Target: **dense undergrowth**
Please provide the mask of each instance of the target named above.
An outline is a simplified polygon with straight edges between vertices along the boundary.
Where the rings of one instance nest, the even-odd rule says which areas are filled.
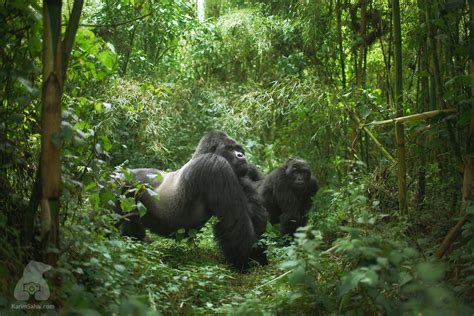
[[[269,226],[266,235],[270,264],[265,267],[254,266],[248,273],[242,274],[226,266],[213,240],[211,222],[193,237],[178,236],[173,240],[150,235],[151,243],[141,243],[123,239],[110,225],[112,216],[106,209],[93,215],[93,222],[87,211],[78,211],[65,223],[63,247],[60,264],[61,285],[51,287],[52,301],[61,304],[61,308],[69,313],[93,315],[116,313],[123,315],[133,313],[137,315],[158,312],[165,314],[273,314],[382,313],[392,315],[403,313],[413,314],[442,315],[450,314],[469,315],[473,310],[466,304],[470,300],[472,289],[469,283],[453,279],[446,283],[446,276],[453,272],[443,263],[429,260],[430,251],[429,240],[413,239],[406,235],[407,230],[402,228],[390,215],[381,213],[378,200],[368,200],[365,193],[367,184],[363,181],[350,181],[338,191],[325,190],[319,194],[311,214],[310,225],[299,230],[290,246],[279,235],[274,227]],[[469,270],[469,263],[463,271]]]

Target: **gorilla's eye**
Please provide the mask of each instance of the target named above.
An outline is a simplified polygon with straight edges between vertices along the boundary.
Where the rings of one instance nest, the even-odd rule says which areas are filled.
[[[245,158],[245,154],[241,152],[236,150],[235,153],[236,157],[240,159],[244,159]]]

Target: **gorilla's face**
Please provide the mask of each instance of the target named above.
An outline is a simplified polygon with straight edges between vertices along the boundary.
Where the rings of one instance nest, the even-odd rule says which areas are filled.
[[[299,190],[306,188],[310,180],[311,176],[310,168],[306,161],[301,160],[297,159],[289,159],[286,163],[285,171],[286,175],[289,180],[290,184],[294,189]]]
[[[248,166],[243,148],[239,143],[225,133],[220,131],[214,131],[208,133],[200,140],[193,157],[203,154],[212,153],[222,156],[229,162],[237,176],[241,177],[245,176],[248,170]]]
[[[246,160],[245,153],[241,145],[234,141],[233,141],[218,147],[220,148],[216,149],[216,154],[218,154],[225,158],[229,162],[233,169],[235,173],[239,178],[245,176],[248,170],[248,164]]]

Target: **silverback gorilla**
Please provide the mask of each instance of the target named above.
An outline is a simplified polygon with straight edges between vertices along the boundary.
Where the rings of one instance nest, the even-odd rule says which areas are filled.
[[[189,229],[202,227],[214,214],[218,220],[214,228],[214,235],[226,259],[231,265],[240,270],[247,269],[250,261],[254,260],[263,265],[268,263],[263,247],[257,244],[266,227],[268,217],[254,183],[246,177],[248,166],[242,146],[223,132],[214,131],[209,133],[202,137],[191,160],[186,163],[181,169],[171,172],[166,172],[155,169],[134,169],[130,170],[135,181],[148,184],[152,189],[144,190],[140,193],[138,198],[148,210],[140,219],[137,212],[130,214],[121,224],[121,230],[123,235],[143,240],[145,236],[145,227],[155,233],[164,236],[169,236],[180,228]],[[161,174],[161,180],[157,180],[157,174]]]
[[[269,173],[259,185],[258,191],[263,199],[264,205],[270,216],[271,224],[280,223],[280,230],[282,234],[293,235],[297,228],[306,225],[307,221],[307,213],[311,206],[311,198],[317,193],[318,189],[316,178],[311,175],[309,164],[305,160],[295,159],[289,159],[281,166]]]

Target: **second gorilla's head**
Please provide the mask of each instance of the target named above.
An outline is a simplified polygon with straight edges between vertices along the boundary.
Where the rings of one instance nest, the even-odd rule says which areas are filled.
[[[309,164],[305,160],[299,159],[291,158],[286,161],[284,167],[286,176],[289,182],[288,184],[295,190],[299,190],[306,189],[309,183],[311,177],[311,173]]]

